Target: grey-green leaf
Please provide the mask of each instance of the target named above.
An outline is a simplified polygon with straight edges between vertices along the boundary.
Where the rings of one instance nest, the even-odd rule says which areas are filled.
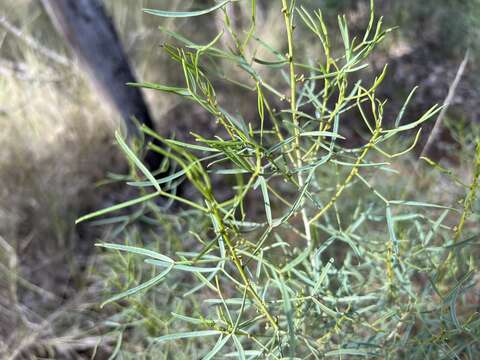
[[[134,199],[103,209],[94,212],[83,216],[79,218],[75,221],[76,224],[99,216],[128,207],[139,204],[152,199],[161,195],[157,192],[149,194],[144,196]]]
[[[155,338],[152,340],[158,343],[161,342],[190,338],[203,337],[209,336],[220,335],[221,333],[220,331],[214,330],[205,330],[203,331],[197,331],[178,333],[165,335],[157,338]]]
[[[229,339],[230,339],[231,335],[228,335],[225,337],[224,338],[220,337],[215,345],[209,353],[203,357],[203,360],[208,360],[213,359],[216,354],[223,348]]]
[[[94,246],[100,247],[117,250],[136,254],[145,256],[151,258],[157,259],[167,263],[174,263],[173,259],[166,256],[150,250],[138,247],[131,246],[112,243],[98,243]]]
[[[115,137],[122,150],[127,156],[139,169],[147,178],[155,188],[158,192],[162,191],[158,183],[152,174],[128,146],[123,139],[118,131],[115,132]]]
[[[103,302],[100,307],[104,307],[106,304],[117,301],[124,298],[135,294],[143,290],[145,290],[155,285],[161,281],[173,268],[173,264],[169,264],[171,265],[165,270],[151,279],[137,286],[126,291],[116,295]]]
[[[259,179],[261,189],[264,201],[264,205],[268,224],[271,228],[272,225],[272,216],[270,202],[268,192],[267,184],[265,178],[262,176],[260,176]]]
[[[144,12],[153,15],[161,17],[174,18],[184,18],[200,16],[208,14],[217,10],[221,8],[231,1],[230,0],[226,0],[212,7],[203,10],[191,11],[182,12],[174,11],[168,11],[152,9],[143,9]]]

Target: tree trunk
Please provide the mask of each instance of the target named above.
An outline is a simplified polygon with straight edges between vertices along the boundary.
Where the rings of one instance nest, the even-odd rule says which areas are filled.
[[[127,82],[136,82],[127,58],[111,20],[107,15],[101,1],[97,0],[42,0],[43,5],[59,32],[63,34],[75,54],[79,59],[82,65],[88,73],[92,81],[104,96],[122,116],[126,125],[128,136],[138,136],[139,132],[135,123],[132,119],[136,118],[139,122],[153,128],[153,122],[144,99],[140,90],[126,85]]]

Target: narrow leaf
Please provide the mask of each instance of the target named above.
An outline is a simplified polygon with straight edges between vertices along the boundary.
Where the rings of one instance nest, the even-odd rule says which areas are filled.
[[[202,10],[194,11],[183,12],[173,11],[167,11],[152,9],[143,9],[144,12],[153,15],[161,17],[176,18],[183,18],[194,17],[204,15],[215,11],[221,8],[231,1],[230,0],[226,0],[210,8]]]
[[[206,330],[202,331],[197,331],[178,333],[166,335],[156,338],[152,340],[158,343],[161,342],[176,340],[178,339],[193,338],[211,336],[217,335],[221,334],[221,332],[216,330]]]
[[[111,212],[135,205],[145,202],[159,196],[159,192],[155,192],[141,197],[124,202],[107,208],[103,209],[97,211],[83,216],[79,218],[75,221],[75,224],[100,216],[104,215]]]
[[[209,273],[214,272],[219,270],[220,269],[216,267],[214,268],[205,268],[192,266],[178,264],[174,265],[174,270],[177,270],[195,273]],[[169,264],[168,262],[149,259],[146,259],[145,262],[154,265],[162,267],[166,267],[170,265]]]
[[[225,337],[224,338],[220,337],[215,345],[207,355],[203,357],[203,360],[209,360],[213,358],[225,345],[228,340],[230,339],[231,335],[229,335]]]
[[[116,295],[103,302],[100,307],[103,308],[106,304],[117,301],[124,298],[135,294],[143,290],[145,290],[155,285],[161,281],[173,268],[173,263],[168,268],[156,276],[149,280],[143,283],[138,286]]]
[[[118,131],[115,132],[115,137],[120,146],[122,150],[127,156],[139,169],[147,178],[152,184],[158,192],[162,191],[158,183],[154,177],[151,173],[134,153],[128,146],[123,139]]]
[[[330,351],[324,354],[324,356],[329,357],[334,356],[338,357],[339,356],[349,355],[354,356],[360,356],[369,357],[369,353],[365,351],[357,349],[340,349],[338,350]]]
[[[267,185],[265,180],[263,176],[260,176],[259,179],[261,189],[264,201],[264,205],[268,224],[271,228],[272,224],[272,216],[268,191]]]
[[[398,255],[399,251],[399,243],[395,233],[394,226],[394,221],[392,215],[390,206],[386,206],[386,217],[388,230],[391,242],[392,242],[394,251],[395,259]]]
[[[136,254],[160,260],[164,262],[170,263],[174,263],[174,260],[166,256],[150,250],[138,247],[129,246],[125,245],[110,243],[99,243],[94,246],[123,251]]]

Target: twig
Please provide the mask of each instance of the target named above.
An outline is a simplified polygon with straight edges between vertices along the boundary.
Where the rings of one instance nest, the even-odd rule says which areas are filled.
[[[411,176],[405,187],[405,189],[402,198],[405,198],[410,192],[415,181],[415,178],[418,178],[419,174],[419,167],[421,163],[421,159],[425,157],[430,151],[435,140],[437,140],[440,134],[442,127],[442,123],[447,111],[453,100],[456,90],[467,65],[469,57],[469,50],[467,50],[463,59],[458,69],[455,77],[449,88],[448,94],[443,103],[442,108],[436,120],[433,128],[417,160],[413,160],[413,174],[416,176]]]
[[[469,56],[469,50],[467,50],[465,54],[464,58],[458,69],[454,80],[450,86],[447,96],[444,101],[441,112],[440,113],[428,138],[426,143],[421,153],[419,158],[426,156],[430,151],[434,142],[438,139],[442,128],[442,123],[447,111],[453,100],[455,93],[465,69],[468,62]]]
[[[20,39],[33,49],[37,51],[49,59],[55,61],[55,62],[64,66],[68,66],[72,63],[69,59],[59,54],[52,50],[45,47],[32,37],[27,35],[23,31],[12,24],[3,16],[0,16],[0,25],[4,28],[10,33]]]

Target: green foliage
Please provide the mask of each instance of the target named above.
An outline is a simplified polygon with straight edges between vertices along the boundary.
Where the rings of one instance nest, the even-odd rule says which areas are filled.
[[[378,3],[385,16],[386,22],[399,26],[399,35],[415,47],[421,48],[430,45],[429,52],[438,56],[463,56],[467,48],[472,48],[476,56],[480,50],[478,43],[478,39],[480,24],[480,0],[427,0],[423,1],[411,0],[391,0]],[[361,6],[366,6],[370,0],[306,0],[301,2],[313,7],[320,7],[325,11],[332,14],[348,12]]]
[[[218,6],[224,12],[226,33],[221,32],[205,45],[196,44],[177,33],[169,32],[178,44],[164,44],[164,48],[185,78],[182,85],[136,84],[192,100],[222,126],[222,133],[210,138],[192,133],[195,144],[166,139],[146,128],[141,129],[164,146],[150,145],[150,149],[164,155],[167,164],[158,172],[149,172],[119,136],[121,147],[143,176],[126,181],[141,192],[139,198],[84,216],[82,221],[142,203],[135,215],[109,219],[129,223],[137,220],[162,226],[160,234],[128,233],[126,245],[106,243],[98,245],[119,252],[122,262],[113,266],[120,291],[104,303],[126,300],[113,325],[122,336],[128,327],[148,329],[141,339],[147,356],[158,358],[216,358],[222,356],[242,359],[321,358],[476,358],[480,320],[469,302],[475,281],[478,262],[469,249],[477,240],[468,233],[480,172],[480,150],[474,165],[474,178],[461,207],[431,203],[405,179],[412,171],[400,160],[409,154],[419,138],[421,126],[440,110],[435,105],[414,121],[402,120],[403,107],[394,124],[386,124],[383,117],[385,102],[375,95],[384,78],[386,67],[370,85],[351,80],[365,66],[367,58],[388,33],[372,14],[363,35],[352,37],[345,17],[338,17],[343,55],[333,55],[330,32],[320,11],[311,12],[286,0],[281,1],[287,50],[274,49],[255,35],[255,0],[251,0],[251,26],[245,34],[233,33],[225,2]],[[220,80],[254,93],[258,118],[245,120],[240,114],[231,114],[216,92]],[[301,26],[312,33],[324,50],[318,57],[302,58],[295,37],[296,29]],[[164,215],[158,205],[148,200],[162,196],[192,208],[176,216]],[[364,125],[364,143],[354,147],[343,120],[352,116]],[[193,186],[197,195],[188,199],[169,191],[182,179]],[[227,199],[213,181],[220,176],[224,184],[233,184]],[[224,63],[229,63],[245,74],[218,74]],[[179,17],[187,14],[149,11],[155,15]],[[221,40],[229,35],[233,45],[225,49]],[[260,59],[255,56],[260,48],[269,57]],[[412,139],[407,145],[401,135],[410,135]],[[181,223],[173,232],[169,222]],[[155,247],[148,246],[148,238],[153,236]]]
[[[468,47],[472,48],[476,51],[479,51],[477,38],[480,22],[479,18],[480,14],[480,2],[477,0],[460,1],[456,0],[428,0],[424,2],[412,1],[396,5],[397,20],[401,25],[415,23],[419,26],[411,28],[404,26],[404,33],[411,38],[413,38],[423,33],[423,37],[431,41],[434,39],[441,39],[441,46],[448,50],[449,55],[463,54]],[[440,46],[440,42],[436,45]]]

